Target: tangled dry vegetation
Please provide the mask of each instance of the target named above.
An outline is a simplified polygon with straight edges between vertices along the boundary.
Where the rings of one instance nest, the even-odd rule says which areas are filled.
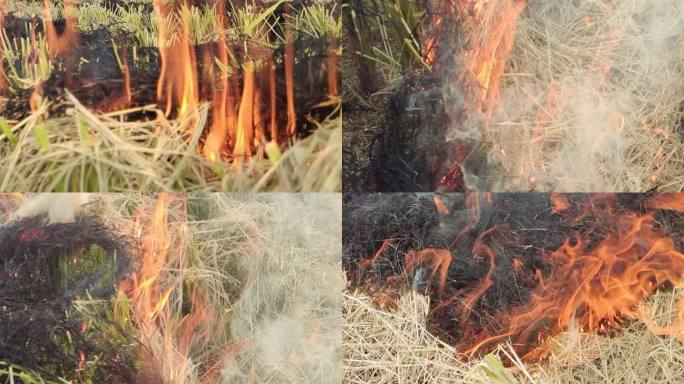
[[[344,383],[467,383],[490,384],[536,383],[540,384],[601,383],[646,383],[671,384],[684,381],[684,344],[676,338],[656,336],[642,323],[633,323],[614,337],[592,335],[576,331],[568,331],[550,340],[553,348],[548,360],[532,366],[522,362],[509,346],[501,345],[496,352],[477,360],[463,361],[456,359],[457,351],[451,346],[442,342],[427,331],[425,324],[429,303],[424,296],[409,292],[402,296],[395,311],[379,309],[369,297],[359,292],[346,292],[343,301],[343,355]],[[658,323],[675,315],[676,302],[683,296],[681,291],[655,294],[643,309],[651,312]],[[501,359],[511,360],[514,364],[510,369],[502,366]]]
[[[192,136],[188,136],[186,128],[195,122],[193,113],[185,119],[167,120],[162,111],[153,108],[138,108],[100,115],[89,110],[73,97],[69,97],[72,104],[65,117],[50,117],[47,109],[40,109],[11,127],[11,136],[0,134],[0,156],[4,165],[0,168],[0,191],[99,191],[103,192],[146,191],[323,191],[341,191],[341,171],[342,123],[340,117],[332,117],[322,122],[311,121],[318,127],[309,137],[298,141],[282,153],[277,147],[270,147],[269,159],[263,158],[264,150],[245,164],[228,166],[209,161],[199,151],[199,139],[207,124],[207,107],[199,109],[200,123],[196,125]],[[159,119],[146,122],[126,121],[125,116],[141,110],[155,110]],[[36,136],[36,131],[45,133]]]
[[[490,152],[492,163],[502,165],[505,178],[493,180],[495,190],[620,191],[644,191],[656,187],[662,190],[677,191],[684,189],[684,176],[681,171],[684,160],[684,129],[682,125],[684,98],[684,11],[678,1],[642,0],[622,0],[609,3],[592,0],[588,1],[530,1],[519,19],[514,43],[501,84],[501,103],[495,110],[488,126],[493,148]]]
[[[94,348],[79,352],[65,340],[55,345],[63,348],[66,355],[75,354],[77,370],[63,371],[71,362],[46,369],[21,367],[6,356],[0,357],[0,376],[12,382],[41,383],[84,382],[235,383],[337,383],[340,377],[340,292],[343,285],[340,264],[340,234],[341,210],[339,198],[332,194],[281,195],[203,194],[186,195],[100,194],[85,209],[131,240],[132,273],[120,283],[116,294],[109,298],[80,296],[65,308],[68,321],[77,323],[80,333]],[[169,204],[166,212],[159,211],[160,200]]]

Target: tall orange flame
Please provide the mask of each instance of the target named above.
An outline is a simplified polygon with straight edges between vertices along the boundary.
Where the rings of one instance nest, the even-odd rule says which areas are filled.
[[[287,131],[290,136],[296,135],[296,117],[294,95],[294,57],[295,53],[292,38],[292,31],[289,22],[286,26],[286,36],[284,60],[285,72],[286,93],[287,97],[287,114],[288,120],[287,127]],[[288,16],[290,12],[290,6],[286,6],[285,11]]]
[[[196,285],[184,282],[171,274],[184,266],[184,244],[183,236],[184,222],[170,222],[169,209],[172,205],[182,212],[185,208],[185,201],[183,195],[159,194],[154,207],[143,205],[138,209],[134,232],[140,241],[140,265],[138,271],[122,283],[120,288],[128,296],[136,328],[141,332],[140,339],[145,346],[140,352],[139,360],[144,364],[139,373],[139,381],[144,382],[155,382],[174,383],[182,381],[186,372],[188,360],[193,346],[207,337],[206,319],[213,316],[208,300]],[[178,299],[186,286],[191,309],[185,317],[178,319],[176,304],[171,303],[171,297]]]
[[[29,100],[29,104],[30,108],[33,112],[37,111],[41,103],[43,92],[43,84],[42,80],[38,79],[34,85],[33,91]],[[38,43],[35,28],[32,28],[30,37],[33,50],[35,53],[33,59],[36,63],[39,59],[38,54],[39,50],[38,47]]]
[[[229,136],[232,140],[236,129],[237,119],[234,103],[235,98],[233,88],[229,81],[229,75],[221,72],[220,80],[214,88],[213,97],[213,118],[212,125],[207,135],[204,147],[205,156],[212,161],[218,160],[227,147]],[[234,69],[229,61],[230,52],[226,42],[225,35],[221,33],[216,44],[217,48],[217,59],[223,68],[230,69]],[[216,0],[216,7],[220,29],[222,30],[226,27],[225,20],[225,4],[224,0]],[[211,61],[211,58],[207,58],[207,67]]]
[[[10,86],[6,78],[6,75],[4,69],[4,53],[2,49],[0,49],[0,95],[8,94],[10,90]],[[0,0],[0,31],[4,31],[4,20],[5,14],[4,12],[6,0]]]
[[[473,74],[479,85],[480,89],[479,104],[480,102],[485,113],[490,114],[500,98],[499,88],[507,58],[513,47],[515,33],[519,17],[526,6],[526,0],[505,0],[495,1],[479,0],[474,3],[468,0],[461,0],[464,4],[463,8],[471,11],[463,11],[461,16],[469,27],[469,38],[473,47],[471,51],[466,53],[466,64],[469,71]]]
[[[338,44],[335,38],[330,38],[328,42],[327,66],[328,94],[334,97],[339,96],[339,88],[337,76],[338,68],[338,63],[339,59],[338,54]]]
[[[233,155],[238,159],[246,157],[251,154],[251,144],[253,136],[254,120],[254,115],[255,79],[255,62],[249,62],[245,64],[244,73],[244,78],[243,91],[239,111],[236,137],[234,146]]]
[[[180,8],[180,20],[173,19],[177,14],[172,11],[177,8],[169,4],[164,0],[154,0],[154,7],[159,27],[158,43],[161,59],[161,71],[157,88],[157,99],[161,102],[166,104],[166,114],[170,115],[175,109],[179,116],[183,116],[197,107],[199,103],[199,96],[198,83],[196,75],[196,65],[195,52],[190,39],[190,22],[185,18],[189,11],[189,0],[184,0]]]
[[[65,19],[65,24],[63,32],[59,34],[53,21],[53,17],[50,4],[50,0],[44,0],[44,5],[43,18],[45,29],[45,33],[48,45],[49,54],[51,58],[62,58],[64,62],[66,77],[66,84],[70,87],[74,86],[73,74],[76,67],[77,56],[77,52],[80,48],[80,39],[78,22],[76,16],[76,12],[73,0],[63,0]]]

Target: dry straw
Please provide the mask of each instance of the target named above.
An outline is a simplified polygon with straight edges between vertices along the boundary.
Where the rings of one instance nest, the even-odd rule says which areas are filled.
[[[343,350],[344,382],[349,383],[510,383],[560,384],[589,383],[650,383],[654,384],[679,383],[684,380],[684,371],[680,368],[684,362],[684,344],[674,337],[661,337],[653,335],[642,322],[629,323],[622,333],[612,337],[589,335],[576,330],[570,330],[549,340],[552,350],[549,358],[538,364],[528,364],[521,361],[508,345],[502,344],[494,354],[480,360],[466,362],[456,359],[457,351],[426,331],[425,322],[429,304],[424,296],[411,293],[402,296],[395,311],[382,310],[374,306],[370,298],[359,293],[345,293],[343,301]],[[681,291],[657,294],[649,300],[647,308],[658,314],[655,321],[662,322],[673,318]],[[515,362],[511,368],[502,368],[496,356]]]
[[[503,167],[507,180],[493,179],[494,188],[505,190],[553,189],[561,191],[644,191],[657,186],[664,190],[681,190],[684,186],[684,140],[681,126],[684,96],[684,10],[678,0],[620,0],[612,2],[591,0],[587,1],[530,1],[519,21],[513,51],[509,57],[501,89],[502,99],[488,128],[493,147],[490,153],[491,159]]]

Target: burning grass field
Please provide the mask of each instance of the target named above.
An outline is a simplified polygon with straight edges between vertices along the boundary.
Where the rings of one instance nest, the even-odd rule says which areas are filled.
[[[0,191],[339,191],[341,187],[341,109],[338,83],[341,25],[336,2],[204,1],[56,1],[0,0],[0,165]]]
[[[348,283],[343,303],[343,364],[345,382],[356,383],[416,382],[519,383],[679,383],[684,368],[682,270],[683,265],[684,194],[524,194],[456,194],[346,195],[344,204],[343,261]]]
[[[0,196],[0,379],[4,382],[41,383],[305,383],[337,383],[340,379],[340,293],[344,284],[340,266],[340,200],[334,194],[264,194],[259,196],[242,194],[143,194],[47,195],[28,196],[17,194]]]
[[[684,190],[684,128],[682,124],[684,93],[684,14],[679,2],[658,0],[579,1],[467,0],[450,2],[399,0],[351,1],[343,17],[346,24],[345,91],[345,191],[425,192],[478,190],[483,191],[635,192],[652,190],[679,191]]]

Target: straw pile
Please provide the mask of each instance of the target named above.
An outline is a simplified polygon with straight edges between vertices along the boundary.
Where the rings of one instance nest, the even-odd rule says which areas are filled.
[[[574,383],[678,383],[684,380],[684,344],[676,338],[654,336],[642,322],[635,323],[614,337],[590,335],[574,330],[566,332],[549,341],[553,347],[551,357],[539,364],[526,364],[513,352],[509,345],[501,345],[496,352],[481,359],[470,361],[459,360],[455,349],[431,335],[424,326],[429,304],[425,297],[414,293],[403,294],[395,310],[389,311],[376,308],[372,299],[358,292],[352,293],[346,292],[343,301],[343,346],[344,382],[353,383],[509,383],[569,384]],[[654,312],[657,323],[672,319],[677,300],[683,292],[659,293],[650,299],[646,310]],[[513,361],[514,367],[503,368],[497,356]]]

